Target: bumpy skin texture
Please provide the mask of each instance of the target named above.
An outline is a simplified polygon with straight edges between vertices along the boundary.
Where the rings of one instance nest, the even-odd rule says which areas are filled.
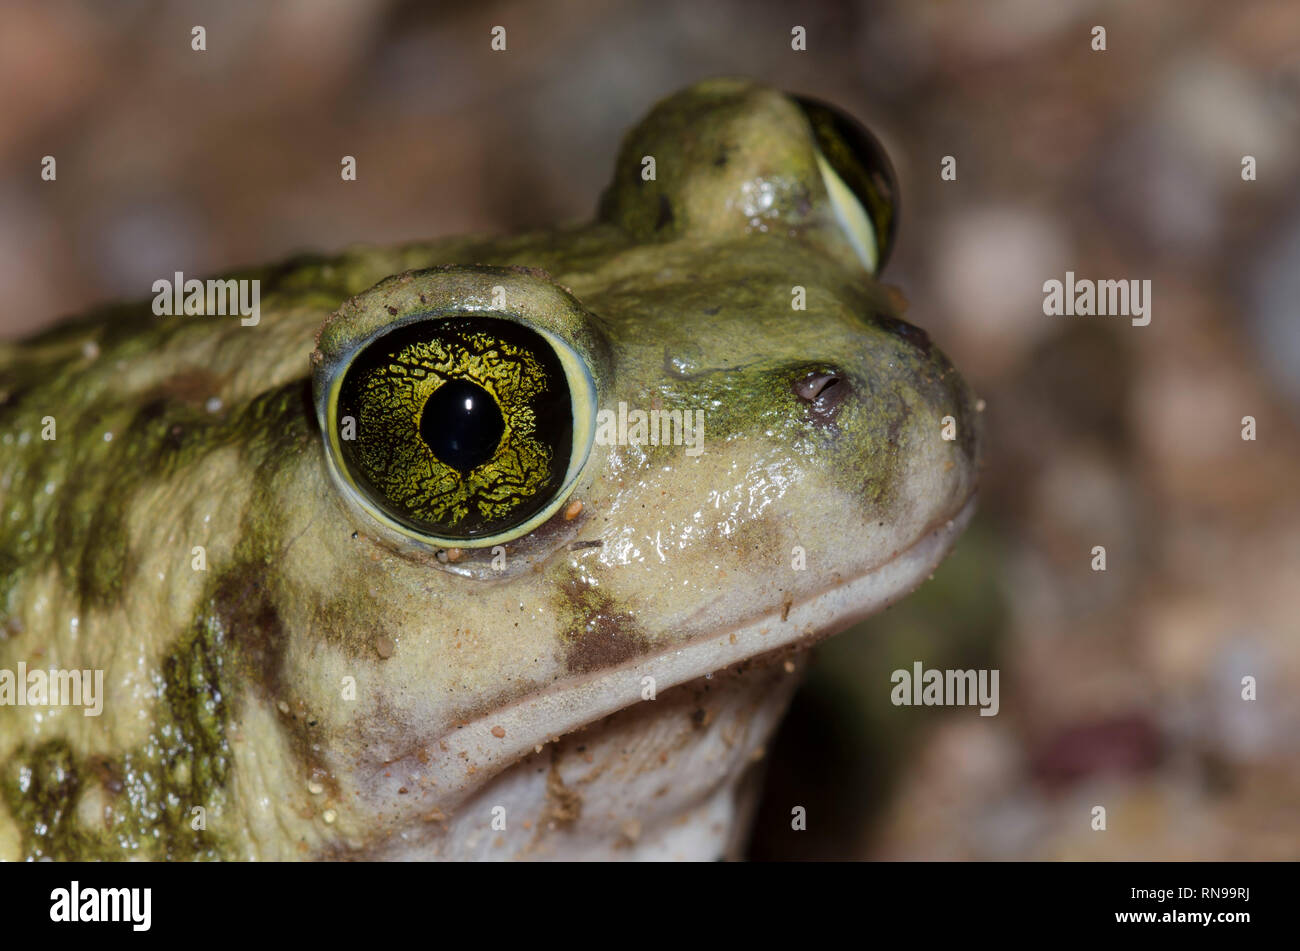
[[[104,309],[0,353],[0,664],[104,670],[104,714],[86,718],[78,708],[0,707],[0,858],[547,857],[717,857],[735,846],[744,811],[735,794],[789,698],[802,646],[911,589],[945,551],[975,490],[978,423],[967,388],[922,332],[904,323],[835,228],[804,117],[786,96],[758,85],[718,79],[665,100],[627,139],[597,222],[573,230],[373,248],[233,276],[262,279],[262,317],[256,328],[227,317],[154,317],[147,302]],[[393,317],[386,295],[443,294],[453,305],[478,278],[581,302],[549,315],[589,355],[600,406],[705,410],[705,453],[689,458],[681,446],[595,446],[571,494],[583,507],[508,545],[504,571],[485,548],[453,560],[390,533],[350,502],[331,474],[311,389],[342,319],[380,322]],[[838,404],[817,407],[797,393],[799,382],[818,372],[841,379]],[[642,155],[656,156],[657,181],[641,181]],[[792,286],[806,288],[806,311],[791,310]],[[56,417],[57,439],[40,439],[43,417]],[[206,572],[192,569],[195,545],[206,549]],[[959,438],[940,438],[949,415]]]

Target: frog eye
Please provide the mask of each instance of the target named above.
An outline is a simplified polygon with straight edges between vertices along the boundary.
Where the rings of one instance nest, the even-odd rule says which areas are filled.
[[[441,547],[484,547],[517,538],[536,528],[558,509],[589,454],[594,436],[595,385],[582,358],[555,333],[507,318],[474,314],[453,314],[407,321],[385,329],[356,348],[331,385],[328,419],[336,471],[345,487],[364,509],[401,533]]]
[[[818,164],[837,219],[865,267],[874,274],[882,270],[892,249],[896,232],[899,190],[894,170],[882,145],[869,131],[853,118],[835,107],[817,100],[795,96],[795,100],[811,125],[818,151]]]

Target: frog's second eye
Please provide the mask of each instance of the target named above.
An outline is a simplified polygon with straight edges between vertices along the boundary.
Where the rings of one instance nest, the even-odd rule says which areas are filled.
[[[427,543],[474,548],[506,541],[526,534],[554,513],[591,447],[589,418],[595,389],[583,361],[559,337],[510,319],[481,316],[450,316],[405,322],[364,344],[346,365],[336,390],[332,416],[338,437],[332,441],[346,483],[363,507],[390,525]]]
[[[882,270],[892,249],[897,228],[898,186],[894,170],[882,145],[865,127],[842,111],[821,101],[795,96],[795,100],[811,125],[818,150],[818,164],[837,219],[865,267],[875,274]]]

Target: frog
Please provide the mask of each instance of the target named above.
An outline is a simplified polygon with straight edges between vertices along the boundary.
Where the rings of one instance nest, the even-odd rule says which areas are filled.
[[[259,316],[161,312],[144,299],[105,306],[0,349],[0,672],[0,854],[5,860],[711,860],[742,857],[770,743],[817,643],[901,599],[934,572],[973,515],[979,480],[982,404],[925,331],[905,320],[903,294],[880,280],[897,228],[897,180],[877,137],[837,107],[741,77],[704,80],[662,99],[625,137],[592,221],[512,236],[462,236],[301,256],[222,277],[258,283]]]

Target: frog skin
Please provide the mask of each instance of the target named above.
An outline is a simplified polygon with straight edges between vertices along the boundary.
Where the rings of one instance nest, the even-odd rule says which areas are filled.
[[[261,281],[261,315],[254,327],[228,316],[155,316],[149,300],[101,309],[0,351],[0,665],[104,671],[101,715],[73,706],[0,705],[0,858],[207,859],[719,859],[742,849],[764,750],[799,680],[808,646],[902,598],[939,564],[974,510],[980,419],[972,393],[924,332],[899,319],[900,299],[873,274],[886,246],[875,190],[850,207],[806,106],[781,92],[743,80],[709,80],[663,101],[627,136],[594,223],[515,237],[453,239],[314,257],[232,275]],[[575,463],[550,508],[520,537],[457,544],[393,515],[349,482],[330,394],[350,361],[390,330],[453,315],[478,328],[493,316],[548,333],[577,370],[570,396]],[[704,411],[702,450],[591,439],[591,413],[620,405]]]

